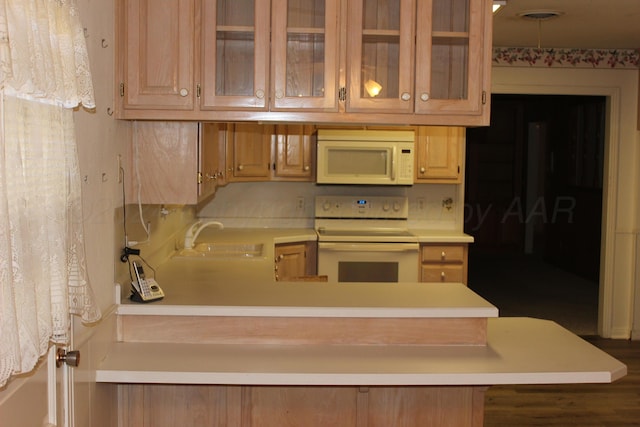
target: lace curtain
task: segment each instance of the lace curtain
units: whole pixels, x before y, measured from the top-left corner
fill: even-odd
[[[72,108],[82,105],[88,108],[95,107],[88,57],[83,33],[74,0],[0,0],[0,86],[2,90],[0,103],[0,387],[14,374],[30,371],[52,343],[68,344],[70,329],[70,314],[77,315],[86,323],[96,322],[101,317],[88,281],[85,257],[82,218],[81,187]]]

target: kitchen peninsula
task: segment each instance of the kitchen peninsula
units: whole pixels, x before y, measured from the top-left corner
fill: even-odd
[[[545,383],[607,383],[626,375],[626,366],[551,321],[523,318],[498,318],[498,309],[460,283],[384,283],[276,282],[273,278],[273,248],[276,243],[316,238],[311,230],[296,230],[278,233],[273,230],[261,233],[244,231],[235,243],[263,243],[261,256],[213,261],[201,257],[175,256],[156,268],[156,277],[167,295],[164,300],[144,305],[122,300],[118,308],[119,340],[96,371],[96,382],[118,384],[121,425],[345,425],[482,426],[485,389],[492,384]],[[217,231],[218,241],[234,234],[233,230]]]

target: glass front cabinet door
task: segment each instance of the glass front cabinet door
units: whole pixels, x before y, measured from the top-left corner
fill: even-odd
[[[268,106],[268,87],[270,0],[219,0],[202,2],[202,66],[201,109],[248,110],[266,110]]]
[[[487,2],[482,0],[418,0],[416,25],[421,29],[417,31],[416,46],[416,83],[415,112],[427,114],[467,114],[476,115],[482,113],[483,93],[484,28],[488,7]]]
[[[308,111],[337,111],[338,87],[339,40],[338,25],[339,0],[272,0],[272,110],[301,109]]]
[[[348,67],[347,84],[348,88],[347,103],[347,110],[355,112],[362,111],[370,111],[400,113],[407,113],[413,111],[414,41],[414,32],[415,0],[349,0],[347,35],[347,55]]]
[[[454,115],[460,114],[475,115],[482,113],[483,74],[485,26],[490,1],[481,0],[349,0],[347,35],[348,88],[347,111],[371,111],[391,113],[439,114]]]

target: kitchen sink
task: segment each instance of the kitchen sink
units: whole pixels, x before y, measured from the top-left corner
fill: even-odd
[[[210,259],[247,258],[258,258],[263,256],[263,243],[237,243],[215,242],[213,243],[201,243],[197,244],[191,249],[183,249],[178,252],[176,256],[181,257],[198,257]]]

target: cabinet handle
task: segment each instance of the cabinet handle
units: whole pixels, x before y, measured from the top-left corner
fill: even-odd
[[[237,166],[237,169],[240,171],[242,171],[244,168],[245,167],[241,164]]]
[[[277,90],[275,93],[275,97],[278,99],[282,99],[284,95],[282,91],[281,90]]]
[[[420,95],[421,102],[422,101],[428,101],[430,97],[428,93],[424,92]]]
[[[419,170],[421,174],[424,174],[426,171],[425,167],[420,167],[420,168]]]
[[[446,280],[446,276],[444,271],[442,272],[441,273],[441,280],[444,281]]]
[[[305,165],[303,169],[305,170],[303,171],[309,171],[310,167],[307,165]]]
[[[264,90],[260,89],[258,89],[255,94],[258,99],[263,99],[265,95],[265,94]]]
[[[411,99],[411,95],[407,92],[403,92],[405,93],[402,93],[401,98],[403,101],[409,101]]]
[[[443,251],[441,253],[441,259],[444,261],[446,258],[446,253],[447,252]]]
[[[185,97],[188,96],[189,92],[186,88],[181,88],[179,92],[179,94],[181,97]]]

